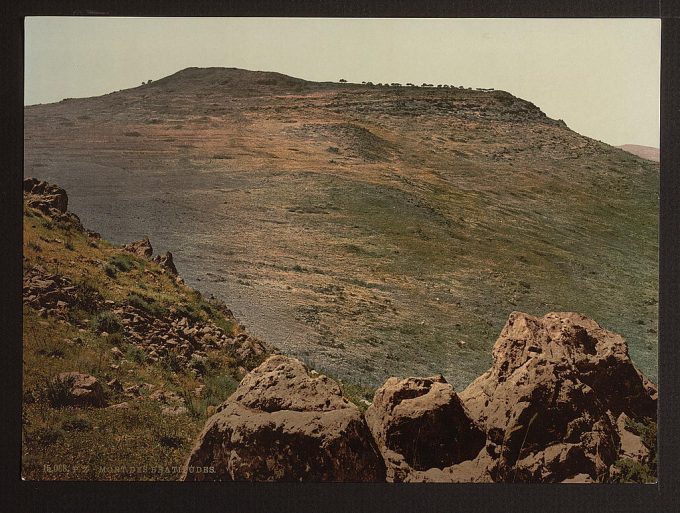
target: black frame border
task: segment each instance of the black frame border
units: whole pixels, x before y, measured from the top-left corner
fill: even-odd
[[[149,0],[30,0],[4,6],[0,12],[0,132],[2,141],[0,203],[4,229],[0,231],[0,279],[3,356],[0,360],[0,388],[3,392],[0,445],[2,452],[0,510],[9,512],[118,511],[283,511],[501,511],[505,513],[539,511],[569,512],[591,510],[619,512],[680,510],[679,444],[675,442],[675,432],[679,425],[680,372],[675,362],[680,361],[680,322],[678,265],[680,213],[680,182],[677,171],[680,161],[680,6],[671,0],[552,0],[453,1],[425,0],[339,1],[275,0],[199,0],[192,2]],[[659,368],[659,484],[653,485],[412,484],[408,485],[356,483],[245,483],[27,482],[20,481],[21,405],[21,225],[23,161],[23,17],[36,15],[125,16],[259,16],[306,17],[374,17],[641,18],[662,18],[660,234]]]

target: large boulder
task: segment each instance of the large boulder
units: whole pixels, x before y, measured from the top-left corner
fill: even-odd
[[[541,318],[515,312],[510,317],[494,346],[492,367],[459,394],[467,410],[487,433],[487,451],[494,459],[488,470],[494,481],[555,482],[581,480],[585,476],[594,481],[607,480],[611,466],[618,457],[621,441],[615,419],[622,413],[637,418],[647,417],[656,418],[656,388],[635,369],[628,355],[627,346],[623,338],[602,328],[594,321],[576,313],[550,313]]]
[[[52,384],[53,390],[56,390],[54,400],[58,401],[60,406],[93,407],[102,407],[106,404],[103,388],[100,382],[93,376],[78,372],[73,371],[60,373],[53,379]]]
[[[435,481],[473,480],[470,472],[476,473],[477,467],[470,466],[468,473],[452,472],[448,468],[465,461],[475,459],[485,444],[485,434],[470,418],[453,388],[442,376],[424,378],[390,379],[376,391],[373,402],[366,411],[366,420],[386,462],[388,481],[426,480]],[[440,473],[435,469],[448,469]]]
[[[337,383],[325,376],[312,373],[301,361],[275,354],[244,378],[235,392],[208,421],[184,467],[182,479],[189,480],[319,481],[385,481],[385,469],[383,461],[359,409],[344,398]]]

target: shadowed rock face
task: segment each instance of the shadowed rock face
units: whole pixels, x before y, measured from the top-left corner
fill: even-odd
[[[487,451],[495,458],[488,470],[496,481],[560,482],[585,473],[594,481],[600,481],[609,474],[611,466],[619,456],[620,438],[615,419],[622,413],[636,418],[645,417],[656,418],[656,388],[634,368],[629,358],[625,341],[618,335],[603,329],[594,321],[576,313],[550,313],[541,318],[515,312],[510,317],[494,347],[494,363],[491,369],[474,381],[461,395],[463,403],[473,418],[482,424],[487,434]]]
[[[358,408],[343,398],[338,384],[324,376],[313,376],[302,362],[284,356],[277,355],[271,357],[244,379],[235,392],[208,421],[185,466],[182,479],[187,480],[320,481],[383,481],[385,477],[384,463]],[[214,472],[202,472],[203,467],[213,468]]]
[[[366,420],[388,463],[388,479],[393,480],[403,480],[411,469],[418,470],[449,467],[466,460],[474,459],[484,445],[484,433],[475,425],[466,412],[452,386],[440,376],[425,378],[409,378],[402,380],[391,378],[376,392],[373,403],[366,412]]]

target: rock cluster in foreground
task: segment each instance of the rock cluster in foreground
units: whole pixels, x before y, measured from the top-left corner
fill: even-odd
[[[301,361],[275,354],[244,378],[236,391],[209,420],[201,434],[184,470],[183,480],[245,480],[268,481],[280,480],[343,481],[385,481],[385,466],[369,430],[358,408],[344,398],[337,383],[324,376],[310,372]]]
[[[616,471],[614,464],[622,456],[643,463],[650,454],[637,436],[628,429],[626,419],[656,418],[657,388],[632,366],[624,338],[599,326],[596,322],[577,313],[550,313],[541,318],[514,311],[493,347],[493,366],[458,395],[442,376],[403,379],[391,378],[377,391],[365,417],[341,395],[339,386],[329,378],[315,374],[296,359],[274,355],[244,378],[237,390],[208,421],[187,462],[183,478],[189,480],[298,480],[423,482],[600,482],[609,480]]]

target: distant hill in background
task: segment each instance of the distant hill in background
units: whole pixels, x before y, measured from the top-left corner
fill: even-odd
[[[621,149],[642,158],[656,162],[659,162],[660,158],[660,152],[659,148],[647,146],[640,145],[626,144],[627,145],[617,146]]]

